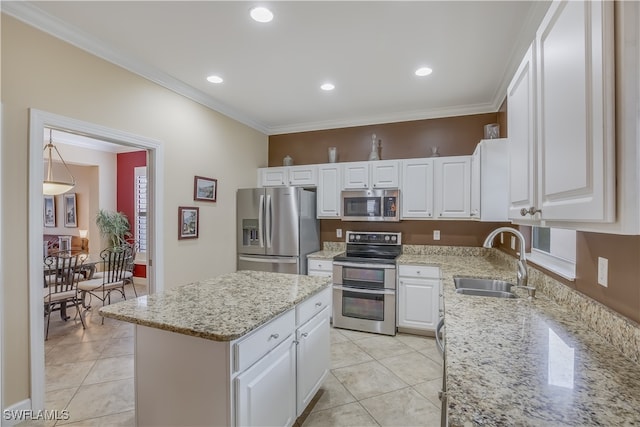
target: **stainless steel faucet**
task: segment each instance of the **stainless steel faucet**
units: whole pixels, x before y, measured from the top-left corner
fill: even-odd
[[[526,289],[530,297],[535,297],[536,288],[534,287],[528,286],[528,276],[525,252],[525,240],[523,234],[516,229],[509,227],[499,227],[491,232],[484,241],[483,247],[491,249],[494,238],[500,233],[505,232],[513,233],[519,239],[520,245],[520,251],[517,270],[517,283],[516,287]]]

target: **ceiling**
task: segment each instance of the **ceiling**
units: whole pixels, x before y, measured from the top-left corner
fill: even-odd
[[[353,1],[273,1],[269,2],[221,1],[67,1],[18,2],[2,1],[2,10],[11,15],[240,121],[266,134],[274,134],[497,111],[506,94],[506,85],[513,74],[549,4],[537,1]],[[255,5],[267,5],[275,15],[272,22],[263,24],[252,21],[248,12]],[[418,77],[413,73],[421,65],[434,69],[430,76]],[[220,84],[209,83],[205,78],[215,73],[225,80]],[[328,92],[319,89],[324,82],[334,83],[335,90]]]

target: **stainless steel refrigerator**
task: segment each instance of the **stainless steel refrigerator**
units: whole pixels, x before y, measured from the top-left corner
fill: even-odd
[[[300,274],[307,274],[306,255],[320,249],[319,222],[316,218],[316,193],[296,187],[279,187],[273,188],[240,189],[237,193],[237,269]]]

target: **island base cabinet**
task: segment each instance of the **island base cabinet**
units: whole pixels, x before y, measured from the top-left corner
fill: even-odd
[[[330,347],[326,344],[330,342],[330,327],[329,325],[330,313],[329,307],[325,307],[323,310],[297,330],[297,416],[300,416],[304,410],[309,404],[325,379],[328,373],[330,365]]]
[[[236,377],[235,382],[237,401],[236,426],[292,426],[296,419],[296,353],[293,335],[291,335],[263,358],[241,374]]]
[[[137,427],[166,425],[195,426],[231,426],[230,372],[229,355],[229,343],[218,342],[143,326],[136,324],[135,335],[135,373],[136,403],[136,423]]]

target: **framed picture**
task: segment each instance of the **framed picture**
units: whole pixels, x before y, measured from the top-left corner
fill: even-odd
[[[178,218],[179,222],[178,227],[178,240],[187,239],[198,238],[199,226],[199,207],[178,207]]]
[[[77,214],[76,193],[69,193],[63,195],[64,203],[64,227],[77,227]]]
[[[216,202],[217,192],[217,179],[205,178],[206,177],[194,176],[194,200],[201,201],[207,201]]]
[[[56,227],[56,216],[55,197],[52,195],[44,195],[44,209],[43,211],[44,227]]]

